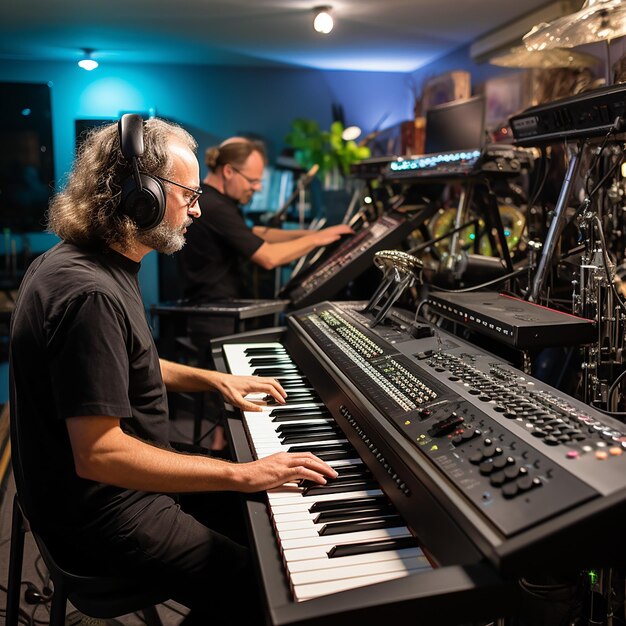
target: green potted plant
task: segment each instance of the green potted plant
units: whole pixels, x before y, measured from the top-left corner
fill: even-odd
[[[352,164],[370,156],[370,151],[368,147],[359,145],[353,140],[343,140],[344,125],[338,121],[333,122],[329,131],[321,130],[319,124],[314,120],[299,118],[292,122],[291,129],[285,140],[286,144],[294,149],[294,157],[301,166],[307,170],[317,163],[319,167],[319,177],[323,181],[325,189],[337,189],[343,187],[344,177],[348,175]]]

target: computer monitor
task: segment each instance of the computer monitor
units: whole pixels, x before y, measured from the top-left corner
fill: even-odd
[[[426,110],[425,149],[426,154],[446,152],[455,150],[478,149],[482,148],[485,142],[485,96],[477,96],[467,99],[443,104]]]

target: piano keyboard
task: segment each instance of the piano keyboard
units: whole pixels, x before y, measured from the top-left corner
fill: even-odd
[[[286,405],[280,405],[270,396],[254,393],[247,398],[263,406],[262,412],[243,412],[243,421],[256,458],[261,458],[279,452],[310,451],[333,467],[340,474],[323,485],[304,482],[288,484],[267,493],[269,510],[294,600],[301,601],[406,576],[419,571],[430,570],[431,566],[408,528],[317,395],[279,342],[246,344],[226,344],[223,348],[230,372],[235,374],[270,376],[276,378],[288,393]]]

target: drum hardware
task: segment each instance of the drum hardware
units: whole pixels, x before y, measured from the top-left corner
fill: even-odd
[[[554,213],[546,239],[543,245],[540,259],[532,283],[528,297],[530,301],[537,302],[547,279],[556,251],[558,242],[565,226],[567,205],[574,181],[578,173],[583,142],[573,150],[555,208]]]
[[[517,207],[505,201],[498,203],[498,208],[502,221],[509,251],[514,251],[522,240],[525,221],[522,211]],[[460,249],[468,249],[474,246],[474,251],[485,256],[494,256],[494,252],[486,238],[479,236],[487,228],[483,218],[475,218],[466,223],[460,230]],[[445,234],[451,235],[453,229],[451,229],[455,214],[454,209],[441,209],[431,222],[430,227],[433,235],[437,242],[446,240]],[[437,247],[443,255],[448,252],[448,247],[445,242]]]
[[[551,69],[566,68],[583,69],[593,67],[597,62],[597,57],[588,54],[563,48],[556,48],[536,50],[529,50],[525,45],[513,47],[507,53],[491,58],[488,63],[503,67],[538,69]]]
[[[616,412],[619,407],[619,394],[612,393],[612,383],[624,364],[624,342],[626,337],[625,316],[626,308],[615,285],[616,277],[616,267],[609,255],[603,233],[601,220],[592,207],[591,200],[588,196],[578,218],[581,233],[584,237],[585,249],[581,261],[579,281],[573,281],[573,296],[572,307],[575,314],[597,321],[598,335],[597,342],[584,350],[583,375],[583,400],[589,404],[606,407],[607,411]]]
[[[626,6],[619,0],[586,0],[581,9],[577,12],[557,19],[549,23],[542,23],[537,25],[523,37],[523,43],[529,51],[539,51],[558,48],[568,48],[602,41],[606,41],[606,81],[608,85],[612,84],[610,52],[610,41],[626,34]]]

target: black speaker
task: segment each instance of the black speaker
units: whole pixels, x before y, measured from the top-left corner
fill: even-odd
[[[146,230],[154,228],[163,220],[166,206],[166,197],[165,190],[161,181],[151,175],[139,172],[138,158],[142,156],[144,151],[143,128],[143,118],[136,114],[124,114],[118,122],[118,129],[121,152],[128,163],[131,170],[130,175],[123,181],[119,209],[124,214],[132,219],[140,230]]]

